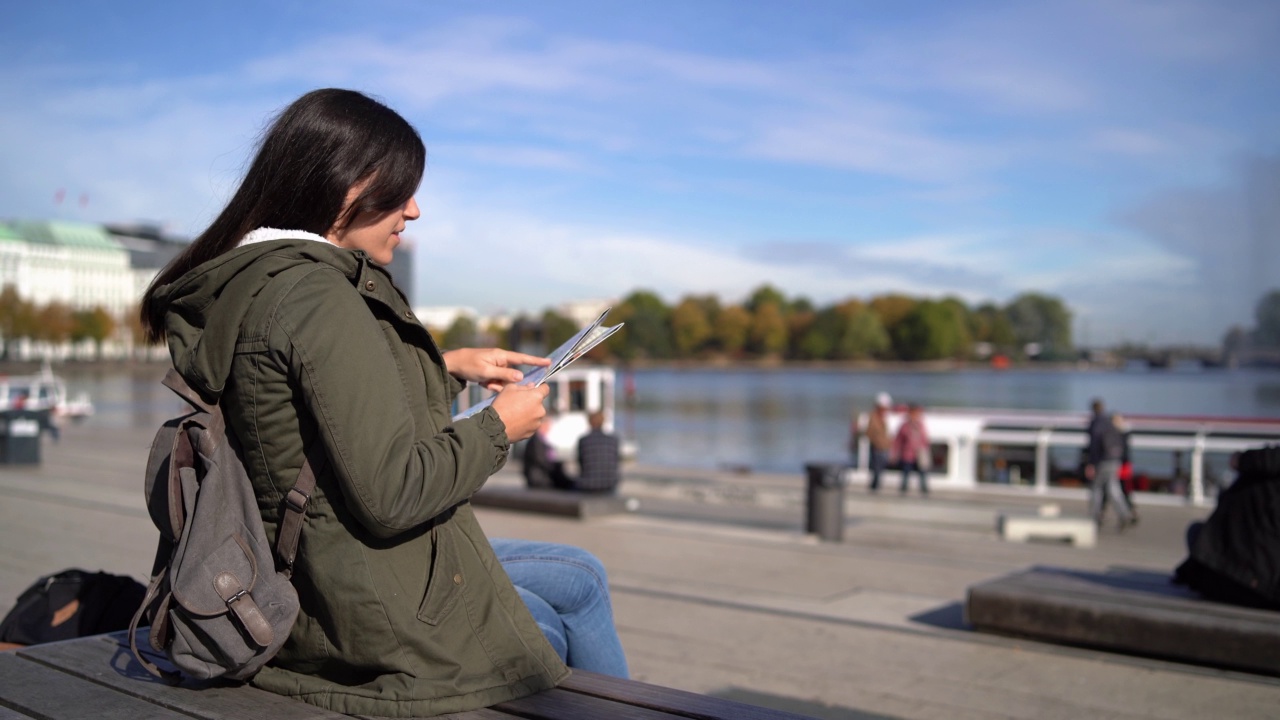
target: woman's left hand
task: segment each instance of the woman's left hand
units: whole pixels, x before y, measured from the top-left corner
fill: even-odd
[[[443,353],[446,367],[449,373],[460,380],[478,383],[490,390],[499,391],[509,384],[518,382],[524,377],[522,372],[513,367],[517,365],[547,366],[551,363],[547,358],[495,348],[464,348]]]

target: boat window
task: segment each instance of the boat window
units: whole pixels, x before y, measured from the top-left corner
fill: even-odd
[[[569,383],[569,411],[585,411],[586,407],[586,399],[587,391],[586,382],[582,380],[574,380]]]
[[[1019,485],[1034,485],[1035,452],[1033,447],[990,443],[982,443],[978,449],[978,482],[983,483]]]

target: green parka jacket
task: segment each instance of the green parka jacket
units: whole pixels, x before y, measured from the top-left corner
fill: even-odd
[[[206,400],[218,400],[243,452],[269,538],[274,541],[282,500],[302,467],[304,450],[318,439],[326,454],[306,516],[293,577],[302,608],[289,639],[275,659],[253,679],[254,685],[343,713],[384,716],[427,716],[478,708],[553,687],[569,673],[540,632],[484,537],[467,500],[506,461],[508,442],[502,422],[491,408],[455,424],[449,406],[462,385],[447,373],[441,352],[384,270],[363,254],[307,238],[247,244],[205,263],[158,291],[154,300],[166,308],[165,330],[175,367]]]

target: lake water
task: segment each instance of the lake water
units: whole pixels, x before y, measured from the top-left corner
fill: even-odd
[[[1280,418],[1280,372],[1257,370],[1160,371],[1037,370],[920,372],[895,370],[870,371],[781,368],[773,369],[647,369],[631,371],[635,392],[632,404],[619,397],[617,425],[625,437],[637,441],[640,461],[650,464],[708,468],[744,466],[763,471],[795,471],[808,460],[844,458],[851,412],[869,409],[877,392],[889,392],[898,403],[917,402],[929,407],[1059,410],[1085,412],[1092,397],[1104,397],[1109,407],[1123,413]],[[124,368],[86,365],[58,368],[73,393],[86,390],[94,401],[96,413],[87,423],[151,428],[180,411],[183,404],[158,382],[165,369],[157,364]]]
[[[738,465],[766,471],[795,471],[807,461],[844,458],[852,411],[870,409],[877,392],[889,392],[897,403],[917,402],[926,407],[1017,409],[1085,412],[1092,398],[1103,397],[1110,408],[1123,413],[1280,418],[1280,372],[1256,370],[1182,371],[971,370],[940,372],[779,369],[735,369],[645,370],[633,372],[635,399],[631,405],[619,401],[618,426],[625,436],[638,442],[640,460],[652,464],[712,468]]]

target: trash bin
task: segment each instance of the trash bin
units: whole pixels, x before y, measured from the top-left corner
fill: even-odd
[[[0,462],[7,464],[39,464],[41,460],[40,455],[40,438],[43,422],[41,411],[25,410],[0,410]]]
[[[807,505],[806,532],[817,534],[823,541],[843,542],[845,518],[844,507],[845,491],[844,474],[845,466],[837,463],[806,463],[807,483]]]

